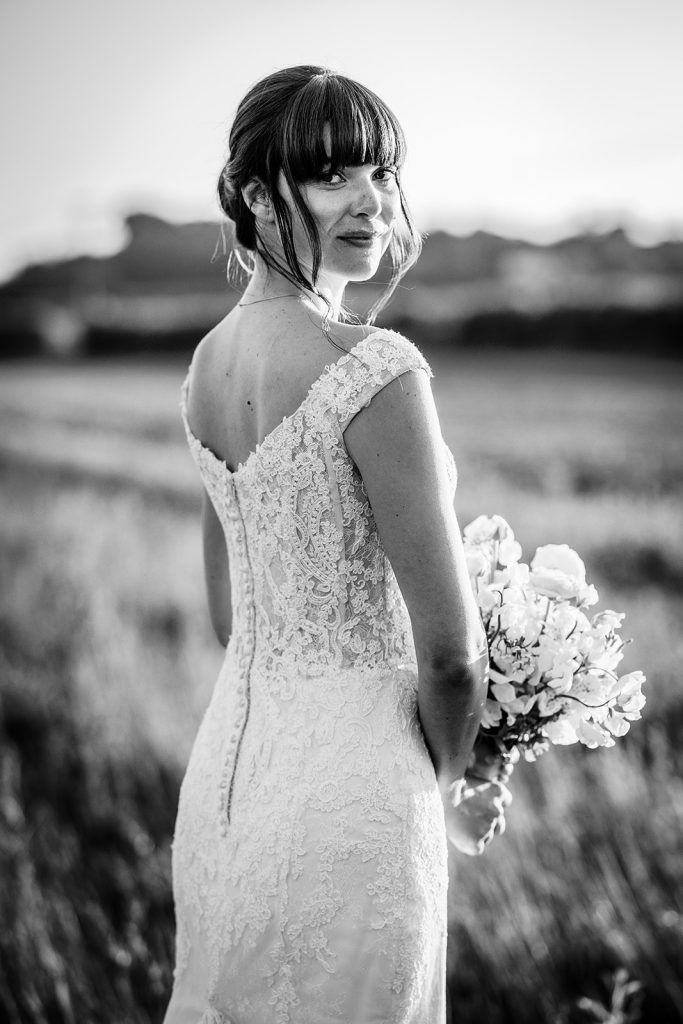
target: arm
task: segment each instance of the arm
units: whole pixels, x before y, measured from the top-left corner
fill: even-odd
[[[347,426],[344,436],[347,448],[363,479],[382,543],[396,576],[410,616],[418,666],[418,711],[442,793],[463,777],[481,719],[486,691],[488,663],[486,636],[471,587],[443,454],[443,439],[428,377],[421,369],[407,371],[381,389]]]
[[[418,713],[444,803],[447,833],[451,842],[463,853],[481,854],[489,841],[504,830],[504,810],[511,798],[495,756],[475,745],[488,685],[488,648],[486,635],[472,590],[443,456],[443,439],[429,381],[423,370],[411,370],[385,385],[348,425],[344,435],[348,450],[363,479],[381,540],[397,579],[410,616],[418,665]],[[469,766],[474,775],[465,775]]]
[[[232,611],[230,597],[230,581],[228,555],[222,526],[207,492],[204,490],[202,498],[202,522],[203,550],[206,586],[211,621],[219,643],[223,646],[227,646],[232,626]]]

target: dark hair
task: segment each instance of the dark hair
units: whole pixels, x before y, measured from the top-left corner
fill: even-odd
[[[367,163],[396,166],[403,227],[393,232],[389,247],[392,269],[390,283],[366,316],[369,324],[385,305],[403,275],[419,256],[422,243],[405,201],[398,172],[404,162],[406,150],[403,130],[392,112],[375,93],[358,83],[320,66],[298,66],[277,71],[257,83],[240,102],[229,136],[229,155],[218,182],[218,196],[222,210],[235,224],[235,240],[241,249],[260,254],[265,263],[295,284],[315,291],[323,254],[316,224],[297,186],[320,175],[323,170]],[[269,192],[283,246],[285,265],[266,250],[258,231],[255,218],[243,199],[241,190],[253,178],[258,178]],[[309,239],[312,255],[312,281],[307,278],[300,265],[294,248],[291,212],[276,187],[280,170],[285,177]],[[324,125],[330,124],[331,155],[325,150]]]

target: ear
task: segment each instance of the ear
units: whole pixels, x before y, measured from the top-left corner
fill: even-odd
[[[241,190],[243,198],[245,203],[257,220],[264,222],[275,222],[275,217],[269,193],[265,185],[257,178],[252,178]]]

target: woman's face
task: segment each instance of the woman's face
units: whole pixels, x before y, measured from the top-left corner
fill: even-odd
[[[366,280],[374,275],[381,259],[389,244],[400,209],[400,196],[395,166],[364,164],[344,167],[337,171],[325,170],[318,179],[298,186],[302,196],[317,225],[322,253],[321,278],[331,283]],[[277,187],[292,211],[293,235],[297,256],[303,268],[311,268],[311,251],[309,241],[284,176],[281,172]]]

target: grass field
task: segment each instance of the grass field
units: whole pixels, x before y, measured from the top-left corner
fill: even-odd
[[[6,363],[0,381],[1,559],[0,634],[0,1022],[136,1023],[160,1022],[170,988],[173,945],[170,845],[179,781],[223,655],[208,625],[200,557],[198,477],[185,446],[177,409],[181,363],[101,361],[74,365]],[[444,433],[460,468],[456,508],[462,526],[482,511],[508,518],[529,560],[538,544],[564,541],[579,549],[604,606],[626,611],[623,635],[635,638],[620,668],[645,670],[647,703],[642,721],[612,750],[559,749],[515,771],[507,831],[477,860],[453,854],[451,888],[450,999],[456,1024],[572,1024],[579,1021],[667,1023],[683,1021],[683,693],[679,679],[683,655],[683,380],[680,364],[636,358],[619,360],[586,354],[470,352],[451,358],[433,356],[434,388]]]

